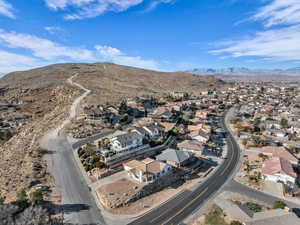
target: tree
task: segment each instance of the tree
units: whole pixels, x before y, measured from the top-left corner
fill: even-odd
[[[246,146],[248,141],[247,139],[242,139],[242,141],[241,141],[243,146]]]
[[[30,196],[31,203],[34,205],[41,204],[44,200],[42,191],[40,189],[36,189],[38,190],[33,191]]]
[[[18,205],[22,207],[26,207],[28,203],[28,197],[25,189],[23,188],[17,192],[17,201]]]
[[[288,128],[289,127],[288,120],[284,118],[282,118],[280,122],[280,124],[282,127],[283,128]]]
[[[252,202],[247,202],[246,205],[251,211],[256,212],[261,212],[262,210],[262,206],[256,203]]]
[[[5,197],[1,195],[1,191],[0,194],[0,205],[3,205],[6,198]]]
[[[286,207],[286,203],[282,201],[278,200],[279,201],[275,201],[273,204],[273,209],[284,209]]]
[[[261,122],[261,118],[258,117],[254,119],[254,126],[259,127],[259,126]]]
[[[125,114],[126,113],[128,109],[127,102],[124,100],[123,100],[120,105],[119,108],[119,114]]]
[[[266,155],[262,153],[258,153],[260,154],[258,156],[264,161],[268,159],[269,157]]]
[[[238,221],[233,221],[229,224],[232,225],[244,225],[240,222]]]

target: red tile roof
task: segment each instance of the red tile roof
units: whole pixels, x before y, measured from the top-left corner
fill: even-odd
[[[280,173],[286,174],[294,178],[298,177],[297,176],[297,175],[294,171],[290,162],[287,160],[283,158],[279,157],[274,157],[271,159],[264,162],[262,169],[262,173],[272,175]]]

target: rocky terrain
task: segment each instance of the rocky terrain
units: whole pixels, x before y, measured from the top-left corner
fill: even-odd
[[[44,153],[39,145],[40,138],[48,131],[55,127],[66,117],[69,107],[77,96],[79,96],[82,91],[65,81],[76,73],[79,75],[73,80],[92,91],[86,100],[86,104],[98,104],[119,102],[122,98],[146,95],[158,95],[163,92],[180,91],[194,92],[198,93],[204,89],[217,87],[222,87],[225,83],[212,76],[196,76],[186,73],[165,73],[146,70],[106,63],[84,64],[59,64],[31,70],[27,71],[10,73],[0,79],[0,102],[15,103],[19,104],[26,103],[21,112],[32,115],[32,121],[24,126],[7,142],[0,146],[0,187],[2,194],[6,196],[6,203],[15,200],[17,191],[21,188],[29,188],[39,183],[51,186],[52,181],[50,175],[46,173],[46,164],[42,159]]]
[[[79,92],[71,87],[63,86],[53,86],[39,91],[30,95],[30,91],[26,96],[19,95],[17,98],[21,101],[28,98],[32,98],[32,103],[24,108],[22,110],[33,115],[33,120],[29,123],[21,128],[19,130],[9,141],[0,146],[0,187],[2,194],[6,196],[6,201],[9,202],[15,200],[16,193],[21,187],[29,188],[39,183],[50,185],[50,176],[46,172],[46,165],[41,159],[43,155],[43,152],[39,145],[39,138],[50,129],[54,127],[59,121],[65,117],[65,113],[67,110],[73,99]]]

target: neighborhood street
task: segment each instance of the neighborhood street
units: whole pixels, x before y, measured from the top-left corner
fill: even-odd
[[[68,118],[62,122],[60,126],[48,133],[41,142],[51,153],[49,154],[47,159],[48,163],[48,169],[54,177],[56,188],[61,192],[62,198],[62,208],[65,219],[65,223],[76,224],[105,224],[105,223],[97,206],[93,197],[90,192],[88,187],[75,160],[72,146],[66,137],[59,136],[60,133],[64,126],[70,122],[76,115],[76,109],[81,102],[91,91],[72,81],[78,75],[76,74],[68,79],[67,82],[80,88],[85,92],[82,95],[76,98],[70,108]]]
[[[73,150],[66,138],[60,137],[57,138],[49,141],[49,150],[55,152],[50,155],[50,166],[52,171],[55,176],[55,183],[57,188],[61,191],[62,199],[62,208],[64,213],[65,219],[65,223],[80,224],[105,224],[103,217],[101,216],[101,212],[99,211],[94,199],[90,192],[88,187],[78,167],[74,158]]]
[[[133,222],[129,225],[144,225],[151,224],[155,225],[159,224],[163,225],[172,224],[179,224],[186,218],[198,209],[218,191],[234,173],[240,158],[240,151],[238,146],[231,134],[229,133],[225,123],[224,117],[221,122],[222,127],[228,134],[227,138],[228,150],[227,156],[223,163],[220,167],[216,169],[215,173],[210,177],[203,183],[202,183],[192,192],[187,191],[185,192],[161,206],[155,209],[149,213]]]

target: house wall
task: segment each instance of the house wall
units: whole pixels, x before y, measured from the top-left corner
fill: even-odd
[[[286,174],[277,174],[271,175],[267,174],[263,174],[263,178],[266,180],[267,180],[271,181],[276,182],[280,181],[286,184],[288,181],[292,183],[295,183],[295,178],[292,177]]]
[[[196,140],[201,142],[205,142],[209,141],[205,138],[199,135],[200,136],[196,136],[191,139]]]
[[[111,145],[113,150],[118,152],[119,153],[120,153],[127,150],[141,146],[143,143],[142,144],[142,139],[134,140],[131,145],[129,145],[122,147],[120,142],[116,139],[111,141]]]
[[[125,171],[127,171],[127,173],[128,177],[137,181],[141,183],[149,183],[153,182],[157,179],[163,176],[165,176],[171,174],[173,170],[171,165],[166,165],[164,169],[159,173],[155,174],[153,174],[153,180],[152,178],[146,179],[145,177],[143,181],[143,173],[141,170],[138,176],[134,176],[136,175],[130,172],[130,171],[132,168],[125,166],[124,167]]]

